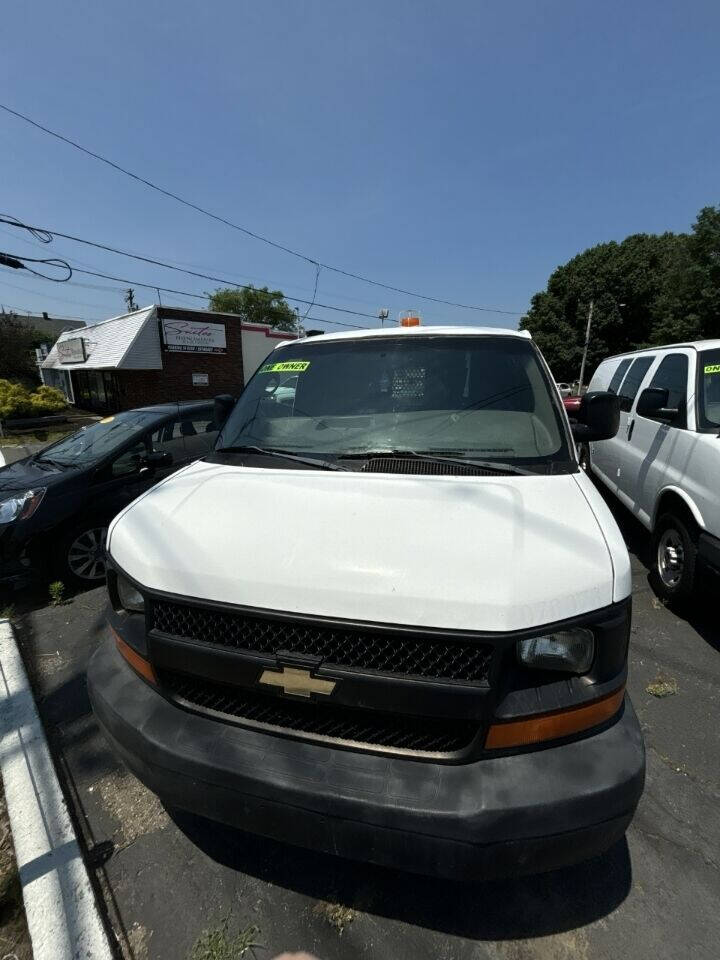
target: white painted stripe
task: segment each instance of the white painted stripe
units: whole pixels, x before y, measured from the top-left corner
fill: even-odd
[[[7,620],[0,620],[0,763],[33,952],[34,960],[73,960],[77,958],[111,960],[112,955],[62,792],[54,768],[12,627]]]

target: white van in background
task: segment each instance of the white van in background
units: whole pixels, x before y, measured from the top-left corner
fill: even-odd
[[[652,562],[658,590],[668,599],[688,597],[693,588],[699,559],[720,571],[720,340],[709,340],[644,350],[603,360],[591,380],[588,392],[607,391],[619,395],[621,402],[620,428],[615,438],[586,445],[580,459],[653,534]]]

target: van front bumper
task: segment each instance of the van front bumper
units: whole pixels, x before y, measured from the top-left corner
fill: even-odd
[[[485,758],[468,764],[446,765],[349,751],[291,740],[219,722],[175,707],[132,671],[110,640],[95,652],[88,669],[88,686],[95,715],[114,749],[142,782],[171,805],[257,834],[346,857],[454,879],[484,878],[552,870],[602,853],[623,836],[642,793],[645,771],[644,745],[637,718],[628,697],[617,723],[582,740],[515,755]]]

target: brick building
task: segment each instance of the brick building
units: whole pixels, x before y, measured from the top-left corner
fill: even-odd
[[[101,413],[110,413],[155,403],[182,400],[208,399],[223,393],[237,395],[263,360],[280,341],[296,338],[294,334],[277,331],[266,325],[244,324],[237,315],[159,306],[151,306],[82,329],[64,332],[41,365],[41,376],[46,384],[59,387],[76,406]]]

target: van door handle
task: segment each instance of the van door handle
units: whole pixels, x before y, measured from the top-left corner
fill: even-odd
[[[635,423],[634,419],[630,419],[628,423],[627,430],[627,440],[630,441],[631,439],[634,428],[634,423]]]

